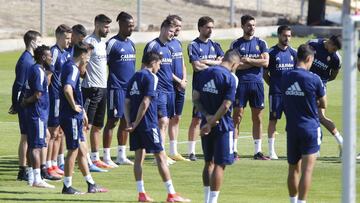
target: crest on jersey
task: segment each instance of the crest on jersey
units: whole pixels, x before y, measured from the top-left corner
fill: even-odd
[[[260,49],[258,45],[256,45],[256,50],[260,50]]]
[[[239,50],[244,51],[245,51],[245,47],[243,47]]]
[[[200,47],[200,52],[202,52],[203,51]]]
[[[329,55],[327,58],[327,61],[330,61],[331,59],[331,57]]]
[[[215,50],[213,46],[211,46],[211,51],[215,51]]]
[[[291,61],[293,61],[293,56],[290,56]]]

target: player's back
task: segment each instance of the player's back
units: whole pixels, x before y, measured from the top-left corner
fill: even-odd
[[[317,99],[325,95],[323,84],[318,76],[304,69],[300,68],[296,68],[285,73],[282,82],[282,90],[283,96],[284,110],[286,117],[287,122],[286,127],[287,130],[301,129],[305,130],[309,128],[319,127],[320,125],[318,115]]]
[[[138,130],[145,130],[151,128],[156,128],[158,125],[157,102],[157,90],[158,80],[157,76],[148,69],[145,68],[135,73],[133,77],[129,80],[126,98],[130,100],[130,119],[133,123],[136,119],[137,113],[142,102],[145,96],[151,97],[151,101],[149,106],[143,118],[137,127]]]

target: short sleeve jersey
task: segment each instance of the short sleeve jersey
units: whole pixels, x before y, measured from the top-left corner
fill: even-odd
[[[156,75],[158,76],[159,82],[158,87],[158,91],[167,92],[174,92],[173,85],[173,80],[172,73],[173,75],[172,60],[172,55],[170,50],[167,45],[161,42],[159,38],[157,38],[146,44],[146,45],[144,49],[144,53],[152,51],[162,55],[162,59],[161,63],[160,68]]]
[[[180,41],[178,39],[174,38],[170,41],[170,42],[166,44],[168,48],[169,48],[172,55],[172,70],[175,75],[176,76],[181,79],[183,78],[183,58],[182,45]]]
[[[73,90],[73,97],[76,105],[81,105],[82,107],[83,101],[80,83],[80,73],[78,68],[72,59],[69,59],[64,65],[62,70],[61,77],[61,83],[64,88],[67,84],[71,86]],[[75,118],[82,119],[83,117],[83,111],[79,113],[73,110],[65,96],[64,91],[61,91],[60,98],[60,117],[65,118],[73,117]]]
[[[235,78],[230,71],[225,68],[221,66],[213,66],[200,72],[198,76],[198,79],[195,83],[194,89],[200,93],[200,101],[205,111],[211,115],[215,115],[216,112],[222,104],[224,100],[229,100],[233,102],[235,99],[236,86],[236,82]],[[220,120],[220,121],[216,128],[221,131],[228,131],[233,129],[233,121],[231,117],[231,111],[228,111]]]
[[[268,68],[270,75],[269,95],[270,94],[281,94],[281,80],[283,75],[286,71],[294,69],[296,65],[297,52],[293,48],[289,46],[284,50],[283,50],[276,45],[269,49],[269,63]]]
[[[127,91],[126,96],[127,99],[130,99],[130,121],[133,122],[136,120],[137,113],[139,109],[141,103],[146,95],[147,96],[151,97],[151,101],[149,106],[144,116],[140,122],[136,129],[141,131],[143,130],[147,130],[152,128],[156,128],[158,125],[157,102],[157,90],[158,80],[157,76],[147,69],[145,68],[135,73],[135,75],[131,78],[129,82]]]
[[[27,110],[27,116],[30,116],[32,120],[33,119],[41,118],[43,120],[48,120],[49,108],[49,107],[48,84],[46,74],[44,70],[41,65],[37,64],[35,64],[29,68],[28,73],[25,94],[25,98],[31,97],[33,95],[37,92],[41,92],[41,96],[36,102],[31,104],[26,108]]]
[[[51,47],[52,59],[53,59],[50,67],[50,71],[52,72],[51,82],[49,87],[49,91],[50,91],[52,95],[54,95],[58,96],[60,91],[61,91],[61,83],[60,79],[61,71],[63,65],[67,60],[69,58],[69,54],[67,51],[63,50],[60,49],[58,45],[55,45]]]
[[[311,40],[307,43],[312,47],[313,47],[315,51],[314,60],[312,65],[310,71],[316,74],[320,77],[324,84],[329,80],[331,71],[334,70],[339,70],[341,67],[341,57],[338,51],[334,53],[329,53],[326,49],[324,45],[325,40],[323,39],[313,39],[315,40]]]
[[[309,129],[315,129],[320,126],[318,114],[317,99],[323,97],[325,94],[325,89],[323,84],[319,76],[304,69],[300,68],[296,68],[293,70],[288,71],[283,75],[282,84],[282,92],[283,98],[284,110],[286,117],[286,127],[287,131],[291,130],[302,129],[304,130]]]
[[[255,59],[260,57],[262,53],[267,53],[268,49],[267,45],[265,41],[257,37],[253,37],[251,40],[247,40],[242,37],[232,42],[230,46],[230,49],[236,49],[239,53],[240,55],[244,57],[255,58]],[[238,76],[240,84],[241,83],[250,83],[248,82],[257,83],[263,83],[263,67],[251,67],[251,68],[244,70],[237,70],[236,73],[237,77]]]
[[[135,45],[130,39],[126,38],[127,39],[122,39],[117,35],[113,37],[106,43],[107,61],[109,69],[108,82],[108,87],[114,89],[120,89],[118,88],[127,89],[127,84],[131,77],[135,74],[136,60],[136,54]]]

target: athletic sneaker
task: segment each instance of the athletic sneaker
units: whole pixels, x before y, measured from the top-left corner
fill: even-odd
[[[42,179],[50,180],[53,181],[57,181],[61,180],[61,176],[60,176],[55,172],[54,172],[50,174],[48,171],[49,170],[43,167],[41,170],[41,175]],[[53,176],[54,175],[56,176]]]
[[[196,161],[197,159],[197,158],[194,153],[191,153],[188,158],[190,161]]]
[[[28,175],[26,171],[26,169],[19,169],[17,177],[18,182],[19,181],[28,181]]]
[[[170,158],[175,161],[189,161],[191,160],[184,158],[181,154],[177,154],[172,156],[170,154],[169,156]]]
[[[145,193],[139,193],[138,196],[138,202],[153,202],[154,200]]]
[[[167,164],[170,165],[177,163],[176,162],[176,161],[172,159],[168,156],[167,157]]]
[[[235,152],[233,153],[234,159],[234,161],[236,161],[240,160],[240,157],[239,157],[237,152]]]
[[[269,154],[269,158],[272,160],[278,160],[278,157],[276,153],[274,152],[273,152]]]
[[[64,175],[64,171],[62,170],[57,166],[53,166],[52,169],[54,171],[58,174],[62,176]]]
[[[166,201],[169,202],[191,202],[191,200],[180,196],[179,194],[168,194],[167,199]]]
[[[43,180],[38,183],[35,183],[35,181],[32,185],[33,187],[44,188],[54,189],[56,187],[53,185],[51,185],[47,183]]]
[[[102,169],[93,164],[89,165],[89,168],[90,172],[108,172],[108,170]]]
[[[113,167],[114,168],[120,167],[118,165],[114,163],[111,159],[109,160],[105,160],[105,158],[103,162],[108,165]]]
[[[63,185],[62,194],[67,194],[76,195],[80,195],[85,194],[85,193],[78,190],[70,186],[71,187],[65,187],[67,186]]]
[[[270,160],[270,158],[264,155],[262,152],[259,152],[254,155],[254,160]]]
[[[93,165],[94,163],[97,167],[105,169],[115,168],[107,164],[100,160],[95,160],[97,161],[93,161]]]
[[[95,184],[91,184],[88,182],[87,181],[88,187],[88,193],[104,193],[108,192],[108,189],[102,187]]]
[[[54,170],[54,168],[48,168],[47,170],[48,174],[54,177],[59,178],[61,179],[62,177],[62,175],[61,175]]]
[[[121,158],[117,158],[115,163],[118,165],[134,165],[134,163],[132,161],[127,158],[123,159]]]

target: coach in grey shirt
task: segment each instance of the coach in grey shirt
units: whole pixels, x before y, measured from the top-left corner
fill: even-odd
[[[110,30],[111,19],[103,14],[100,14],[95,17],[95,29],[93,33],[85,39],[85,42],[92,44],[94,48],[89,61],[85,78],[82,83],[82,89],[84,105],[88,118],[90,132],[91,154],[91,160],[97,167],[104,168],[112,168],[100,160],[99,155],[99,141],[102,127],[104,126],[104,118],[106,109],[107,83],[107,59],[105,42],[100,39],[106,37]]]

